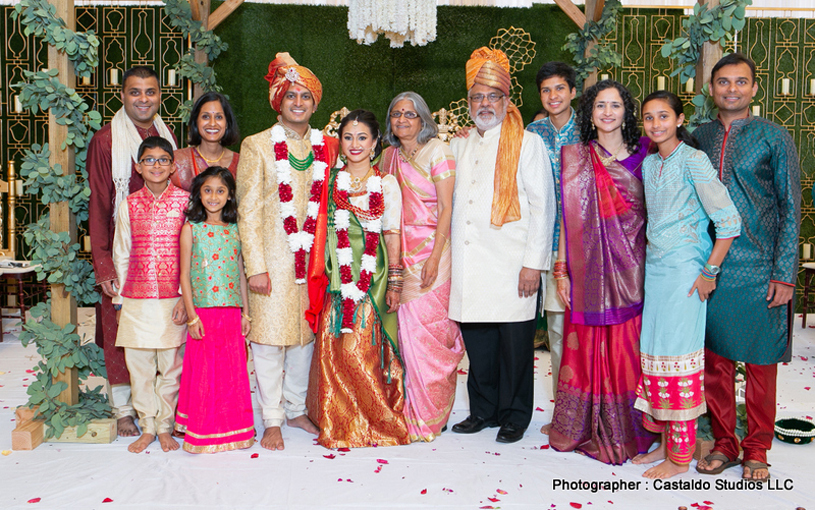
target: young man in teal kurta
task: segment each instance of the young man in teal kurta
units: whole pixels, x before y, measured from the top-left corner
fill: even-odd
[[[709,301],[706,332],[705,394],[716,441],[712,454],[698,463],[697,470],[703,473],[715,474],[735,463],[739,453],[735,433],[736,417],[734,387],[735,361],[743,361],[746,366],[746,405],[749,431],[742,442],[744,477],[759,480],[769,478],[766,453],[771,447],[775,415],[777,365],[787,352],[789,333],[788,310],[794,291],[796,278],[801,196],[799,160],[792,137],[784,128],[768,120],[750,115],[750,102],[757,92],[754,63],[744,55],[736,53],[725,56],[713,68],[710,88],[719,113],[718,119],[699,127],[694,133],[728,190],[742,218],[742,235],[735,240],[723,264],[725,268]]]

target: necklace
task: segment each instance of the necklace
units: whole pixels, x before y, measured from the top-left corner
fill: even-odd
[[[420,147],[421,146],[417,144],[416,146],[411,152],[409,156],[406,155],[402,147],[400,147],[399,152],[400,158],[403,162],[407,162],[412,161],[415,155],[418,151]]]
[[[290,151],[288,155],[288,160],[292,168],[300,172],[304,171],[310,167],[314,161],[314,154],[313,150],[303,159],[296,158]]]
[[[222,146],[222,150],[218,158],[217,158],[213,160],[208,159],[201,153],[200,149],[196,148],[196,151],[201,158],[209,165],[211,165],[221,160],[223,157],[225,153],[226,148]]]
[[[373,167],[369,167],[368,172],[362,177],[357,177],[352,175],[348,172],[351,176],[350,189],[351,195],[360,193],[363,189],[367,180],[373,173]]]
[[[599,156],[604,166],[608,166],[611,163],[616,160],[616,156],[623,147],[625,143],[623,140],[618,146],[616,150],[612,153],[598,142],[597,145],[601,147],[601,148],[610,155],[607,156]]]
[[[328,167],[324,139],[321,132],[313,129],[310,134],[312,149],[310,165],[312,169],[312,182],[306,216],[301,229],[298,229],[293,200],[291,161],[290,154],[288,150],[286,132],[281,126],[277,125],[271,129],[271,139],[274,145],[276,179],[278,183],[278,196],[280,204],[280,216],[290,249],[294,255],[295,283],[303,285],[306,281],[306,256],[310,251],[312,247],[316,230],[317,218],[326,171]]]

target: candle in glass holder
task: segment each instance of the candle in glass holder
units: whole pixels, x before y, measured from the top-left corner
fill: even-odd
[[[659,76],[657,79],[657,89],[660,90],[664,90],[666,85],[666,81],[664,76]]]
[[[19,95],[15,95],[14,98],[14,112],[19,114],[23,112],[23,108]]]
[[[693,93],[694,91],[694,78],[689,78],[685,85],[685,89],[686,93]]]
[[[758,105],[754,105],[752,108],[752,112],[753,116],[760,116],[761,112],[761,107]]]
[[[609,74],[601,74],[601,80],[608,80],[609,78]]]
[[[814,95],[815,97],[815,79],[811,79],[810,82],[810,95]]]
[[[782,79],[782,95],[786,95],[785,96],[790,94],[790,80],[789,78],[786,78]]]
[[[115,69],[115,68],[110,70],[110,84],[113,86],[118,86],[119,84],[118,73],[118,69]]]
[[[168,85],[172,87],[176,87],[176,72],[173,68],[168,71]]]
[[[84,236],[83,241],[83,252],[89,253],[91,250],[91,240],[90,236]]]
[[[810,259],[812,256],[812,244],[810,243],[804,243],[803,246],[803,256],[802,258],[806,260]]]
[[[90,76],[83,76],[81,81],[82,85],[87,86],[91,84],[91,81]]]

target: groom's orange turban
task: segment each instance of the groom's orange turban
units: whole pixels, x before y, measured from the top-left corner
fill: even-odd
[[[270,84],[269,97],[272,108],[279,113],[283,97],[293,83],[301,85],[310,90],[316,106],[320,102],[322,95],[322,85],[314,73],[306,67],[298,65],[288,52],[276,53],[276,58],[269,64],[268,73],[265,78]]]

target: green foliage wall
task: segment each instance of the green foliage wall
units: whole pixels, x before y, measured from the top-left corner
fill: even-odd
[[[422,94],[433,112],[465,96],[465,63],[474,49],[488,44],[499,28],[524,28],[536,43],[536,57],[516,76],[524,89],[522,113],[528,121],[540,107],[535,81],[536,70],[546,61],[558,59],[571,62],[570,54],[561,50],[566,35],[576,29],[576,25],[556,6],[537,5],[530,9],[438,7],[437,40],[423,47],[407,46],[393,50],[383,36],[372,46],[360,45],[349,39],[347,27],[347,8],[340,7],[282,6],[244,3],[216,31],[231,46],[214,64],[218,78],[239,117],[242,137],[270,127],[274,120],[274,113],[268,103],[268,84],[265,80],[269,63],[277,52],[288,51],[297,62],[313,70],[324,85],[324,98],[311,124],[321,127],[327,123],[330,113],[343,107],[371,109],[381,119],[394,95],[407,89]]]

